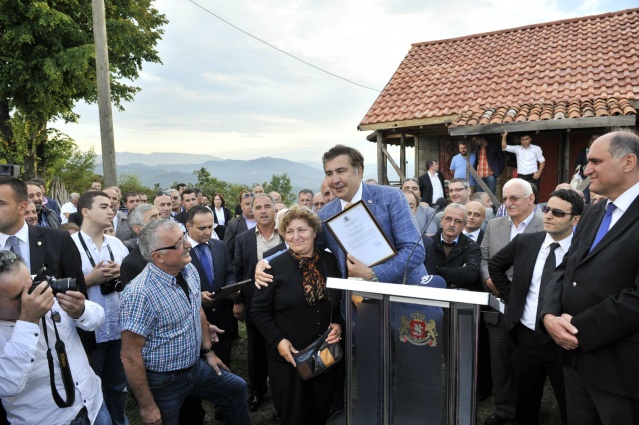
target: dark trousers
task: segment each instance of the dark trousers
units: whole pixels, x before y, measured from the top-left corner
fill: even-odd
[[[518,178],[520,178],[532,184],[535,184],[536,188],[539,190],[540,179],[533,179],[533,174],[518,174]]]
[[[563,370],[566,389],[568,425],[634,425],[639,424],[639,400],[628,398],[586,386],[581,377],[576,367],[572,366],[564,366]]]
[[[495,413],[504,419],[513,420],[515,416],[516,394],[516,390],[512,374],[512,349],[507,327],[507,321],[505,316],[497,313],[490,312],[484,313],[490,342],[491,372],[492,376]]]
[[[270,374],[271,393],[274,406],[279,416],[281,425],[322,425],[326,422],[333,398],[335,382],[338,377],[339,371],[335,367],[306,381],[301,379],[296,369],[289,363],[283,363],[271,360],[268,364]]]
[[[265,340],[254,324],[246,324],[247,338],[247,351],[249,382],[249,388],[251,395],[261,397],[265,395],[268,389],[267,385],[268,369],[267,350]]]
[[[120,357],[121,345],[121,340],[121,339],[98,343],[96,347],[92,352],[90,364],[95,373],[99,376],[102,381],[102,389],[104,398],[104,402],[108,410],[114,425],[128,425],[128,420],[126,416],[126,407],[128,394],[126,377]]]
[[[566,407],[566,398],[562,366],[560,362],[560,347],[552,341],[542,344],[533,331],[519,323],[514,330],[514,334],[516,345],[514,349],[512,358],[515,384],[517,388],[516,421],[517,425],[538,425],[541,405],[546,376],[550,379],[560,411],[563,424],[567,424]]]

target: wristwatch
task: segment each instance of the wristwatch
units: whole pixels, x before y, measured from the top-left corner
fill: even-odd
[[[371,267],[371,277],[370,281],[373,282],[379,282],[379,280],[374,270]]]
[[[208,347],[208,348],[200,350],[200,356],[204,356],[208,353],[213,351],[212,347]]]

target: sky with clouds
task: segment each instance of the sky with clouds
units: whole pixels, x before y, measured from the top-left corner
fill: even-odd
[[[208,154],[227,159],[252,159],[264,156],[278,157],[301,162],[320,160],[321,154],[336,143],[348,144],[362,150],[368,163],[375,160],[375,145],[365,140],[369,132],[358,132],[357,126],[379,93],[341,80],[302,63],[240,32],[209,13],[206,9],[257,37],[309,63],[362,85],[382,90],[410,48],[411,43],[443,39],[637,7],[636,0],[540,0],[533,2],[489,0],[451,0],[444,2],[417,0],[262,0],[258,2],[207,0],[156,0],[155,7],[170,20],[158,48],[163,64],[145,64],[136,85],[142,89],[133,102],[125,104],[125,112],[113,111],[116,152],[178,152]],[[51,124],[76,140],[82,151],[92,147],[101,154],[97,105],[78,104],[76,111],[82,116],[78,124]]]

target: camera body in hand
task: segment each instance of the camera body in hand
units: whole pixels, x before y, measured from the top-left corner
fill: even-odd
[[[76,280],[75,278],[61,278],[57,279],[54,277],[45,275],[46,265],[37,273],[33,280],[33,284],[28,293],[31,294],[35,288],[39,285],[44,281],[48,282],[48,287],[52,288],[53,294],[55,295],[59,293],[65,293],[68,291],[78,291]]]

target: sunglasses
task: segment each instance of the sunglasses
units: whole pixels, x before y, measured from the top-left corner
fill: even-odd
[[[254,197],[255,195],[252,193],[246,193],[242,195],[241,199],[245,199],[250,197]]]
[[[185,235],[175,244],[176,245],[159,248],[152,252],[156,252],[164,250],[178,250],[183,246],[185,241],[187,240],[187,236]]]
[[[543,206],[540,208],[543,213],[546,214],[550,211],[554,217],[561,218],[565,217],[567,215],[572,216],[575,214],[565,212],[561,210],[555,209],[550,209],[552,208],[545,206]]]

